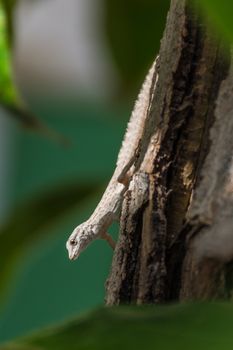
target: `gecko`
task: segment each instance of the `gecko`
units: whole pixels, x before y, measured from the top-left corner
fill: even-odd
[[[134,174],[135,168],[134,164],[138,157],[140,150],[140,144],[146,120],[148,109],[150,105],[152,97],[151,91],[154,85],[154,76],[157,81],[158,56],[157,56],[147,74],[136,101],[128,123],[125,135],[118,156],[115,170],[109,183],[99,203],[93,213],[88,220],[77,226],[71,234],[66,244],[70,261],[78,258],[80,254],[90,243],[99,238],[106,240],[110,246],[114,249],[115,243],[111,236],[107,232],[107,230],[112,223],[120,220],[121,208],[125,193],[129,186],[130,180]]]

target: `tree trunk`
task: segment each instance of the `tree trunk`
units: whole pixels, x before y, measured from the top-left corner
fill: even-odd
[[[154,79],[154,85],[151,91],[151,102],[144,131],[140,156],[138,160],[139,168],[132,180],[123,203],[120,227],[120,236],[114,255],[111,273],[108,280],[106,302],[110,305],[122,303],[159,303],[177,300],[228,298],[232,293],[233,269],[231,262],[233,254],[233,181],[231,181],[233,140],[233,75],[230,69],[230,50],[224,47],[220,39],[215,37],[196,7],[190,7],[190,0],[172,0],[159,55],[159,66]]]

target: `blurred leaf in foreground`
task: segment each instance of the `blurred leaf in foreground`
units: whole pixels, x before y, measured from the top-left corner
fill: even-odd
[[[11,61],[9,45],[7,31],[7,26],[6,15],[3,7],[0,1],[0,88],[1,86],[0,93],[0,99],[1,103],[10,106],[15,106],[20,103],[20,99],[17,91],[13,82],[13,79],[11,65]]]
[[[233,43],[233,23],[232,19],[233,7],[233,2],[232,2],[228,0],[198,0],[200,6],[204,9],[207,16],[213,23],[215,27],[219,29],[225,37]]]
[[[47,228],[58,223],[68,212],[82,204],[85,198],[92,195],[97,192],[98,185],[94,184],[92,185],[89,184],[80,186],[74,185],[61,187],[39,196],[40,197],[25,204],[20,205],[11,216],[5,226],[0,231],[0,245],[1,249],[0,256],[0,296],[7,286],[7,281],[11,275],[13,269],[17,263],[18,259],[28,245],[38,239],[42,237]]]
[[[58,134],[56,131],[51,129],[38,119],[34,115],[28,111],[23,102],[19,94],[14,82],[11,64],[11,59],[10,44],[12,33],[11,34],[12,20],[12,13],[13,7],[15,0],[0,1],[0,104],[5,111],[9,112],[9,115],[13,117],[21,123],[25,127],[32,130],[37,131],[54,140],[66,145],[68,142],[63,136]]]
[[[120,74],[124,82],[124,85],[131,94],[137,86],[139,87],[150,65],[159,49],[159,45],[165,25],[167,13],[170,5],[170,0],[127,0],[105,0],[105,20],[106,32],[109,45]]]
[[[5,11],[7,20],[7,34],[9,42],[11,43],[12,39],[12,16],[14,5],[16,4],[16,0],[0,0]]]
[[[207,304],[203,303],[197,304],[186,304],[163,306],[130,307],[103,308],[91,313],[84,318],[80,318],[56,328],[42,331],[34,336],[20,340],[11,344],[0,347],[0,350],[31,350],[35,349],[46,350],[89,350],[130,349],[138,350],[145,349],[150,350],[154,349],[181,350],[193,349],[214,350],[231,350],[233,347],[233,335],[232,331],[233,315],[233,305],[225,303],[211,303]]]

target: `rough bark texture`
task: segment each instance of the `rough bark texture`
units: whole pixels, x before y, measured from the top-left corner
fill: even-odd
[[[207,25],[196,9],[190,7],[189,0],[172,0],[165,31],[161,44],[157,77],[151,93],[152,99],[142,140],[141,154],[138,160],[139,167],[125,198],[122,211],[120,236],[114,256],[111,273],[107,283],[107,304],[131,303],[158,303],[180,299],[214,298],[231,295],[232,267],[230,262],[233,257],[233,184],[230,179],[232,165],[233,133],[233,75],[229,72],[230,60],[220,41],[212,36]]]

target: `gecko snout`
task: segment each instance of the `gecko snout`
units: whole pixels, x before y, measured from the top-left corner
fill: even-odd
[[[77,254],[76,249],[77,243],[76,239],[69,239],[66,244],[66,247],[68,251],[69,259],[71,260],[75,260],[77,258]]]

